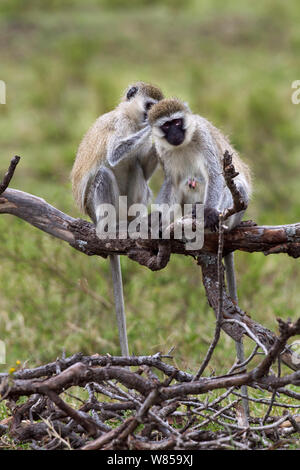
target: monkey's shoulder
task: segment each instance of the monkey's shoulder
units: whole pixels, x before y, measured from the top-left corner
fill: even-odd
[[[103,132],[106,133],[114,132],[116,128],[118,121],[118,117],[117,113],[113,110],[98,117],[90,129],[97,133]]]

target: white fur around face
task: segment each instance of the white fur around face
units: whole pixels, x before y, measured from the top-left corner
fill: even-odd
[[[156,104],[158,101],[148,96],[143,94],[138,93],[129,101],[125,101],[118,105],[122,108],[121,112],[125,112],[132,121],[139,125],[143,125],[147,123],[145,119],[146,103],[151,103]]]
[[[181,148],[189,144],[195,131],[196,127],[193,117],[192,113],[185,113],[181,111],[172,114],[172,115],[167,117],[163,117],[156,121],[153,127],[152,132],[154,142],[159,152],[164,151],[176,151]],[[165,139],[165,134],[160,128],[163,124],[174,119],[183,119],[183,127],[185,130],[185,138],[181,145],[175,146],[171,144]]]
[[[185,113],[181,111],[174,113],[170,116],[164,116],[159,119],[155,122],[155,127],[160,127],[167,122],[170,121],[177,119],[184,119],[185,115]]]
[[[145,107],[146,103],[150,103],[154,104],[158,101],[154,99],[149,97],[149,96],[141,94],[137,94],[137,95],[134,99],[136,103],[136,105],[139,109],[140,111],[145,112]]]
[[[178,200],[185,204],[191,204],[204,201],[206,184],[208,178],[207,169],[205,164],[204,149],[201,148],[201,139],[199,142],[199,138],[192,140],[197,128],[197,120],[192,113],[181,113],[180,118],[184,119],[185,137],[183,143],[177,146],[172,145],[165,139],[164,134],[160,128],[155,125],[152,131],[153,138],[156,149],[164,168],[165,172],[171,179],[178,192]],[[195,180],[195,187],[190,187],[188,183],[189,180]],[[178,119],[176,112],[166,120]]]

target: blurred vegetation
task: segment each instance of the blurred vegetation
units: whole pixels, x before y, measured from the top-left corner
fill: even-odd
[[[300,153],[300,106],[291,104],[292,82],[299,78],[300,6],[297,0],[250,1],[190,0],[183,2],[171,0],[64,0],[2,0],[0,6],[0,79],[7,83],[7,105],[0,105],[1,172],[6,170],[11,157],[16,154],[23,156],[11,186],[37,195],[75,217],[80,216],[73,205],[69,175],[78,145],[84,133],[97,117],[115,106],[124,89],[131,81],[142,80],[159,84],[167,96],[177,96],[188,101],[193,110],[203,115],[224,130],[253,169],[255,192],[247,216],[260,224],[292,223],[300,220],[299,189]],[[67,245],[10,216],[0,216],[0,336],[7,344],[7,365],[0,366],[0,370],[8,370],[18,359],[31,365],[55,359],[64,349],[67,355],[80,351],[87,353],[119,353],[108,261],[79,254]],[[194,371],[206,351],[214,330],[214,316],[207,304],[199,269],[191,259],[173,256],[167,269],[153,273],[127,259],[122,260],[130,349],[135,354],[166,352],[174,345],[175,364]],[[296,318],[300,313],[299,263],[284,255],[265,257],[261,254],[237,253],[236,259],[241,307],[270,329],[277,329],[276,316]],[[219,374],[235,359],[233,340],[223,335],[211,363]],[[155,194],[159,188],[162,175],[159,171],[151,182]]]

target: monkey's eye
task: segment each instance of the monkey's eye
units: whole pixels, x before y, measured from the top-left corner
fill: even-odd
[[[126,98],[129,100],[136,95],[136,94],[138,90],[138,88],[136,87],[131,87],[127,93]]]
[[[153,102],[148,102],[145,104],[145,108],[148,112],[154,104]]]
[[[167,132],[169,129],[171,124],[170,120],[169,122],[165,122],[161,127],[161,128],[163,132]]]
[[[183,120],[181,119],[175,119],[173,122],[175,126],[180,127],[184,126],[183,125]]]

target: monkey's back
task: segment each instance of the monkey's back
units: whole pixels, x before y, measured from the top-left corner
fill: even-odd
[[[234,148],[230,142],[228,137],[224,135],[222,131],[214,126],[213,124],[206,120],[208,126],[215,143],[218,149],[219,156],[221,163],[225,152],[227,149],[231,155],[232,153],[232,162],[237,172],[243,177],[244,177],[247,183],[249,191],[249,196],[252,191],[252,184],[251,171],[249,167],[240,157],[238,153]]]
[[[84,198],[85,188],[88,182],[96,172],[99,166],[106,161],[108,138],[115,129],[117,121],[116,111],[114,110],[99,117],[85,134],[78,148],[75,161],[72,169],[71,176],[73,195],[76,203],[80,210],[85,212],[84,203]]]

